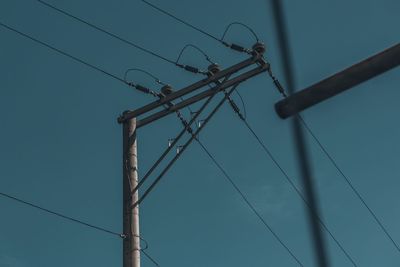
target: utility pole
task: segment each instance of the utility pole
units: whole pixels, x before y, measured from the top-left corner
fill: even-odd
[[[123,128],[123,238],[123,267],[140,267],[140,255],[141,251],[140,246],[139,217],[139,204],[143,199],[154,187],[200,131],[206,123],[215,113],[224,102],[227,97],[220,101],[207,117],[202,127],[198,128],[189,140],[185,144],[182,151],[171,160],[157,178],[143,194],[140,200],[138,190],[142,183],[146,180],[182,137],[215,95],[228,89],[228,95],[233,92],[238,85],[243,82],[268,70],[270,66],[263,58],[265,48],[263,44],[257,43],[254,47],[249,58],[223,70],[219,70],[219,67],[213,68],[209,68],[209,72],[206,78],[194,83],[174,92],[171,88],[169,93],[159,95],[147,88],[141,86],[139,90],[145,93],[160,97],[157,100],[135,110],[125,111],[118,119],[118,123],[122,124]],[[146,125],[178,111],[196,102],[209,98],[203,103],[203,107],[199,109],[190,121],[172,143],[138,183],[137,160],[137,141],[136,134],[137,130]],[[148,254],[144,253],[145,256],[149,258]]]
[[[123,242],[123,267],[140,267],[140,243],[139,220],[139,205],[133,206],[133,205],[138,199],[138,191],[132,192],[133,188],[137,186],[138,182],[137,163],[137,148],[136,125],[136,118],[127,119],[123,124],[123,232],[125,235]]]

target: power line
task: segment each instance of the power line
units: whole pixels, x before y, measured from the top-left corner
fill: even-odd
[[[122,238],[127,238],[126,233],[119,233],[91,224],[75,218],[56,212],[29,202],[2,192],[0,192],[0,196],[4,197],[23,204],[36,209],[69,221],[88,227],[93,229],[113,235]],[[146,239],[145,241],[142,237],[138,237],[146,243],[146,248],[141,250],[145,256],[157,266],[159,266],[159,264],[145,251],[148,247]]]
[[[156,266],[160,266],[157,261],[148,254],[145,250],[141,250],[142,253]]]
[[[221,39],[203,30],[184,20],[179,18],[173,14],[161,8],[150,2],[145,0],[141,0],[142,2],[156,10],[166,15],[183,24],[211,38],[219,42],[223,42]]]
[[[92,224],[87,223],[81,220],[70,217],[60,213],[42,207],[27,201],[18,198],[2,192],[0,192],[0,195],[7,198],[18,202],[34,208],[42,211],[56,216],[65,219],[88,227],[100,231],[116,236],[123,238],[125,238],[125,234],[118,233]]]
[[[378,217],[362,196],[357,189],[353,184],[350,179],[341,169],[338,165],[336,161],[333,157],[327,150],[319,139],[314,133],[302,117],[298,115],[299,119],[314,140],[338,172],[344,179],[353,192],[360,201],[368,211],[378,225],[387,237],[395,247],[398,252],[400,252],[400,248],[386,228]]]
[[[195,140],[201,147],[208,156],[221,171],[226,179],[229,181],[236,191],[240,194],[242,198],[248,206],[255,214],[276,239],[287,251],[300,266],[304,266],[294,254],[276,233],[272,228],[255,208],[251,203],[246,196],[240,189],[233,180],[227,173],[222,166],[209,151],[202,142],[198,139],[198,131],[194,132],[190,125],[194,118],[188,123],[183,117],[180,113],[177,113],[178,118],[181,120],[184,126],[184,131],[186,131],[192,136],[191,140]],[[231,101],[230,94],[235,91],[236,85],[229,93],[225,91],[225,95],[224,100],[228,100]],[[210,117],[209,115],[205,122],[206,123]],[[224,101],[219,102],[223,103]]]
[[[143,47],[117,35],[100,27],[93,24],[70,13],[57,7],[46,2],[41,0],[36,0],[36,1],[45,6],[76,20],[88,26],[108,35],[119,40],[144,52],[148,54],[158,58],[174,65],[176,65],[174,61],[167,58],[161,55]]]
[[[83,60],[66,52],[59,49],[31,36],[20,31],[16,29],[1,22],[0,21],[0,26],[2,26],[7,29],[14,32],[39,44],[45,47],[58,53],[86,66],[104,74],[125,84],[139,91],[142,91],[148,89],[144,87],[134,83],[128,82],[124,79],[117,76],[94,65]]]
[[[7,29],[16,33],[35,42],[52,50],[84,65],[102,73],[108,76],[121,82],[125,83],[125,81],[121,78],[96,66],[85,61],[79,58],[61,50],[42,41],[20,31],[16,29],[1,22],[0,21],[0,25]]]
[[[231,27],[231,26],[236,25],[240,25],[248,29],[255,38],[257,43],[259,43],[259,40],[257,35],[254,30],[253,30],[248,26],[243,23],[237,22],[233,22],[231,23],[226,27],[224,32],[221,38],[218,37],[196,26],[189,22],[184,20],[154,4],[148,1],[144,0],[139,0],[141,1],[152,8],[162,13],[163,14],[168,16],[182,24],[218,42],[229,48],[239,52],[250,53],[251,53],[251,49],[248,49],[234,43],[229,43],[224,40],[226,34]]]
[[[279,163],[276,159],[272,153],[257,134],[250,125],[243,115],[235,108],[233,108],[235,112],[244,123],[248,129],[252,134],[264,151],[284,176],[288,182],[300,197],[309,210],[311,208],[305,197],[298,187],[295,184],[284,169]],[[323,220],[316,213],[315,215],[319,222],[339,248],[344,254],[348,260],[352,263],[353,266],[357,267],[357,265],[353,259],[350,255],[337,239],[331,231]],[[230,101],[231,105],[233,102],[231,99]]]
[[[239,194],[247,205],[259,219],[263,224],[271,233],[274,237],[286,250],[291,256],[300,266],[304,266],[301,262],[294,254],[278,235],[266,221],[248,199],[247,197],[240,189],[222,166],[218,162],[215,158],[202,143],[201,141],[196,138],[196,140],[198,143],[208,156],[214,163],[217,167],[223,174],[224,176]]]

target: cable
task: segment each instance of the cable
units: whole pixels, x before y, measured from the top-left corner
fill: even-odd
[[[16,29],[1,22],[0,21],[0,25],[7,29],[33,41],[54,51],[78,62],[102,73],[119,81],[125,83],[125,81],[121,78],[89,63],[74,56],[65,52],[46,43],[35,38]]]
[[[149,247],[148,243],[145,239],[140,236],[136,235],[139,239],[145,243],[145,248],[141,248],[140,251],[141,252],[156,266],[160,266],[157,262],[157,261],[153,260],[155,259],[151,257],[149,253],[146,252],[146,251]]]
[[[309,133],[315,141],[322,151],[327,157],[332,164],[336,169],[338,172],[344,179],[353,192],[368,211],[378,225],[387,237],[395,247],[398,252],[400,252],[400,248],[399,246],[378,217],[359,192],[355,186],[354,186],[349,177],[347,177],[338,165],[333,157],[327,150],[320,140],[319,139],[314,133],[305,121],[300,115],[298,115],[299,119]]]
[[[150,2],[145,0],[141,0],[142,2],[160,12],[189,27],[211,38],[219,42],[221,42],[221,40],[217,37],[185,21],[166,11],[159,7],[154,4],[150,3]]]
[[[323,152],[334,167],[346,182],[350,188],[356,196],[368,211],[378,225],[398,252],[400,252],[400,246],[396,242],[389,232],[375,213],[365,200],[351,181],[350,177],[347,177],[338,165],[332,155],[328,151],[316,135],[311,129],[299,113],[296,117],[304,127],[320,148],[322,152]],[[270,68],[268,72],[274,83],[277,89],[285,99],[288,96],[284,89],[276,77],[272,73]]]
[[[192,44],[188,44],[184,46],[180,52],[178,57],[176,61],[175,62],[177,65],[183,53],[187,48],[191,47],[197,50],[198,51],[202,54],[203,54],[205,58],[209,63],[214,64],[214,63],[208,55],[201,49],[197,46]]]
[[[303,265],[300,261],[283,241],[261,215],[251,203],[246,196],[240,189],[233,180],[228,174],[223,167],[219,164],[215,158],[201,142],[197,139],[196,140],[198,143],[208,156],[214,163],[228,181],[240,195],[241,196],[243,200],[247,205],[259,219],[263,224],[271,233],[275,238],[286,250],[297,263],[301,266],[303,266]]]
[[[2,26],[7,29],[16,33],[37,43],[58,53],[84,65],[104,74],[123,83],[140,91],[144,93],[154,94],[154,92],[153,92],[147,88],[140,85],[131,83],[126,81],[126,72],[124,79],[117,76],[98,67],[83,60],[63,51],[35,38],[1,22],[0,21],[0,26]],[[141,70],[144,72],[146,71]]]
[[[127,69],[124,75],[124,80],[127,84],[128,83],[127,80],[127,76],[129,72],[134,71],[141,72],[149,76],[154,79],[156,83],[163,85],[167,85],[161,81],[161,80],[149,72],[139,68],[129,68],[131,69]]]
[[[42,207],[37,205],[30,202],[25,201],[13,196],[0,192],[1,197],[2,196],[18,202],[34,208],[45,212],[56,216],[62,218],[88,227],[100,231],[113,235],[117,236],[121,238],[126,238],[125,234],[118,233],[104,228],[87,223],[78,219],[73,218],[62,214]]]
[[[222,39],[215,36],[203,30],[184,20],[179,18],[173,14],[148,1],[144,0],[139,0],[141,1],[152,8],[164,14],[185,25],[191,28],[196,31],[197,31],[210,38],[222,44],[227,47],[239,52],[241,52],[251,54],[252,50],[233,43],[230,44],[226,42]],[[254,31],[249,27],[246,25],[242,23],[236,22],[234,22],[227,26],[227,28],[223,36],[224,37],[226,33],[227,29],[229,29],[232,25],[239,24],[247,28],[253,33],[256,38],[257,41],[259,39],[258,38]]]
[[[44,1],[40,0],[35,0],[45,6],[76,20],[84,24],[108,35],[119,40],[144,52],[148,54],[158,58],[174,65],[175,65],[175,62],[150,50],[136,44],[130,41],[110,32],[89,22],[74,15],[59,8]]]
[[[243,121],[246,126],[263,149],[263,150],[273,162],[280,171],[283,174],[287,181],[299,196],[302,200],[308,209],[312,209],[311,208],[304,195],[296,185],[276,159],[272,153],[253,129],[248,122],[244,117],[244,116],[238,113],[239,118]],[[346,257],[352,264],[352,265],[356,267],[358,266],[350,255],[337,239],[331,231],[326,224],[318,214],[313,214],[317,219],[321,225],[329,235]],[[235,109],[233,110],[237,113]]]
[[[246,196],[235,183],[233,180],[216,160],[215,158],[198,138],[198,130],[195,134],[190,125],[183,117],[180,113],[177,113],[178,118],[180,119],[184,126],[184,130],[188,132],[192,137],[202,148],[214,163],[221,171],[237,192],[238,192],[249,207],[261,221],[264,225],[273,235],[276,239],[288,252],[300,266],[303,266],[301,262],[298,259],[273,230],[265,220],[255,208],[247,198]],[[230,100],[230,94],[236,89],[237,85],[229,92],[224,91],[225,95],[223,102],[227,99]],[[186,143],[185,145],[180,153],[186,148]],[[209,116],[206,120],[208,121]],[[204,127],[204,123],[203,125],[202,127]],[[137,202],[140,203],[140,201]]]
[[[246,120],[247,116],[246,106],[243,99],[243,98],[239,92],[240,91],[235,91],[239,98],[242,104],[243,110],[243,116]]]
[[[161,266],[144,250],[141,250],[142,253],[156,266]]]
[[[245,24],[240,22],[233,22],[229,24],[226,28],[220,40],[222,40],[223,41],[226,35],[230,28],[234,25],[239,25],[244,27],[251,32],[254,37],[255,37],[256,43],[259,42],[259,39],[256,33],[255,32],[255,31]]]

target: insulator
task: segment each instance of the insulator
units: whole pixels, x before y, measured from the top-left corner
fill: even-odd
[[[208,66],[208,72],[213,75],[214,75],[220,71],[220,68],[218,64],[214,63]]]
[[[173,91],[172,87],[169,85],[164,85],[161,89],[162,94],[166,96],[172,93]]]
[[[265,43],[258,42],[257,43],[253,45],[252,49],[258,53],[260,54],[264,54],[266,50],[266,48],[264,44]]]
[[[240,109],[239,108],[233,100],[229,99],[229,101],[231,105],[235,112],[239,114],[240,113]]]
[[[185,70],[195,73],[199,73],[199,69],[198,68],[187,65],[185,65],[184,68]]]
[[[282,85],[280,84],[279,80],[275,79],[273,79],[273,81],[275,85],[279,91],[280,93],[285,94],[285,91]]]
[[[147,88],[138,84],[134,86],[136,87],[135,88],[140,91],[148,94],[150,93],[150,89]]]
[[[231,49],[241,52],[246,52],[247,50],[247,49],[243,47],[232,43],[230,46]]]

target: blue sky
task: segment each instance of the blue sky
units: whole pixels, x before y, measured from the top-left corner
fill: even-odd
[[[137,108],[152,100],[121,83],[34,43],[0,27],[0,85],[0,178],[1,191],[117,232],[121,232],[121,154],[121,129],[115,120],[124,110]],[[248,208],[197,144],[193,144],[141,206],[141,234],[149,243],[149,253],[163,266],[298,266]],[[399,181],[400,126],[397,122],[400,77],[398,68],[305,112],[304,117],[383,222],[395,240],[400,243],[400,216],[397,209]],[[321,1],[284,1],[294,62],[296,86],[298,90],[388,47],[399,42],[400,2],[393,0]],[[226,169],[257,209],[305,266],[313,266],[313,257],[303,203],[230,108],[226,104],[201,134],[202,141]],[[0,266],[20,267],[75,266],[121,266],[121,239],[43,213],[6,199],[0,199]],[[3,0],[0,4],[0,20],[121,77],[127,68],[139,67],[151,72],[177,89],[202,78],[185,72],[46,8],[35,1]],[[188,43],[197,44],[222,66],[226,67],[246,58],[155,11],[139,1],[50,1],[53,4],[172,59],[176,58],[181,48]],[[309,144],[323,216],[333,233],[360,266],[400,266],[400,256],[328,160],[310,138]],[[160,6],[216,35],[222,34],[225,26],[233,21],[241,21],[252,27],[268,47],[267,56],[278,78],[282,76],[281,67],[270,5],[265,0],[233,1],[205,1],[153,0]],[[289,121],[281,121],[274,112],[273,104],[281,98],[266,75],[260,75],[238,87],[246,103],[248,120],[295,182],[301,187],[297,172]],[[139,131],[139,172],[142,176],[167,145],[168,140],[177,134],[181,126],[173,115]],[[327,238],[332,266],[352,266],[333,242]],[[232,41],[248,46],[253,45],[252,35],[240,28],[234,28],[228,36]],[[207,63],[201,55],[189,50],[183,59],[189,64],[205,67]],[[158,89],[149,78],[136,73],[131,78]],[[153,266],[144,257],[142,266]]]

